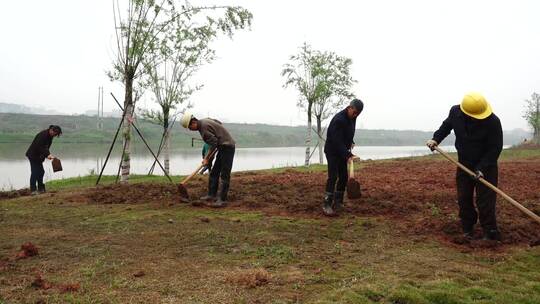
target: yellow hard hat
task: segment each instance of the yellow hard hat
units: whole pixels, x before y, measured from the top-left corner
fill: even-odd
[[[471,92],[466,94],[463,98],[462,102],[460,106],[462,112],[471,117],[478,119],[484,119],[488,117],[492,114],[492,108],[486,100],[481,94],[475,92]]]
[[[188,128],[190,122],[193,116],[190,112],[185,112],[182,117],[180,122],[181,124],[184,128]]]

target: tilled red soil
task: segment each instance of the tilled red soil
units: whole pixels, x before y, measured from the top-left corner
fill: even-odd
[[[16,190],[6,191],[0,191],[0,200],[5,199],[9,199],[23,196],[27,196],[31,194],[31,193],[30,189],[25,188],[25,189]]]
[[[360,216],[375,216],[394,223],[397,233],[419,236],[432,236],[444,242],[455,244],[463,244],[458,217],[455,184],[455,166],[448,162],[436,160],[417,160],[404,159],[386,162],[364,162],[364,167],[356,170],[356,179],[360,182],[362,189],[362,198],[353,200],[346,199],[345,213]],[[261,173],[250,172],[234,174],[232,178],[230,196],[230,208],[261,211],[269,214],[304,217],[322,217],[321,206],[326,176],[325,172],[305,173],[289,170],[282,173]],[[112,185],[89,189],[71,198],[74,201],[103,204],[114,203],[158,203],[164,205],[179,203],[176,185],[168,184],[147,184]],[[508,194],[535,213],[540,215],[540,158],[501,162],[499,172],[499,187]],[[499,197],[497,208],[498,221],[503,237],[503,244],[536,244],[540,238],[540,226]],[[198,177],[186,185],[192,200],[204,195],[206,190],[207,177]]]

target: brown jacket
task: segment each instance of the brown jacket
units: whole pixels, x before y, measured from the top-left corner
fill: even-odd
[[[228,146],[235,147],[235,142],[230,134],[222,125],[219,121],[209,118],[198,120],[199,132],[203,140],[212,147],[223,146]]]

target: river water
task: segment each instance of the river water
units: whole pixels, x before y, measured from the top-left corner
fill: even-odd
[[[46,160],[44,164],[45,170],[45,181],[87,175],[100,172],[108,150],[107,144],[53,144],[50,152],[61,159],[63,168],[61,172],[53,173],[50,161]],[[273,147],[271,148],[237,148],[232,171],[240,171],[304,165],[305,147]],[[27,146],[26,144],[0,144],[0,190],[17,189],[27,187],[29,182],[30,168],[28,160],[24,156]],[[384,159],[402,157],[419,156],[431,153],[425,146],[356,146],[353,152],[363,159]],[[202,157],[200,148],[183,148],[173,150],[171,154],[170,170],[172,175],[185,175],[191,173],[200,163]],[[153,162],[153,158],[144,146],[135,146],[132,151],[131,172],[137,174],[147,174],[149,169]],[[117,147],[108,162],[104,172],[107,175],[116,175],[118,168],[121,152]],[[312,156],[312,162],[318,162],[318,151]],[[153,174],[162,174],[161,170],[157,164]],[[441,147],[448,151],[455,151],[454,147]]]

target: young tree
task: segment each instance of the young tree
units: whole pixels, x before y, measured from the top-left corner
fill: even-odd
[[[540,94],[535,92],[531,95],[531,99],[525,100],[526,104],[525,112],[524,112],[523,116],[527,121],[527,122],[533,131],[533,142],[540,145]]]
[[[284,87],[294,86],[299,91],[300,97],[297,103],[297,106],[307,111],[307,125],[306,142],[305,165],[309,166],[312,120],[312,107],[317,98],[317,80],[316,57],[319,52],[311,50],[311,46],[304,42],[299,54],[290,56],[289,63],[285,64],[281,73],[286,79]]]
[[[322,164],[322,145],[320,141],[322,130],[322,121],[327,118],[344,102],[344,98],[352,96],[349,90],[354,82],[349,74],[349,68],[352,63],[350,59],[338,56],[334,53],[330,52],[321,52],[313,49],[305,42],[300,49],[299,54],[290,56],[289,63],[285,64],[281,74],[286,80],[284,87],[294,86],[300,92],[300,98],[297,104],[299,107],[306,110],[308,119],[307,124],[305,166],[309,165],[312,126],[312,117],[315,117],[317,121],[317,132],[319,135],[319,150],[320,160]]]
[[[313,107],[313,115],[316,119],[318,139],[319,143],[318,147],[319,153],[319,162],[323,165],[323,143],[321,139],[323,137],[322,126],[322,122],[333,115],[336,111],[340,110],[347,101],[353,98],[352,87],[356,81],[350,75],[350,67],[352,63],[351,59],[345,57],[341,57],[332,52],[325,52],[320,54],[317,65],[320,85],[318,87],[319,91]]]
[[[221,6],[206,6],[202,7],[194,6],[186,1],[162,0],[128,0],[126,13],[123,17],[117,0],[113,0],[113,8],[116,33],[116,53],[113,63],[113,70],[108,73],[111,79],[121,81],[125,88],[124,107],[126,114],[124,120],[124,156],[122,160],[122,175],[121,182],[128,182],[130,170],[130,140],[132,115],[135,104],[133,96],[135,88],[146,71],[141,67],[146,59],[150,58],[172,37],[178,37],[177,33],[170,31],[178,28],[174,26],[180,18],[192,18],[204,11],[212,11],[218,9],[224,10],[224,17],[216,18],[208,17],[207,22],[211,23],[222,31],[230,35],[234,29],[242,28],[250,24],[252,17],[250,12],[240,7]]]
[[[142,111],[144,117],[163,126],[163,146],[165,171],[169,171],[170,139],[169,125],[170,121],[170,113],[175,110],[183,112],[192,105],[188,101],[193,93],[201,89],[203,85],[190,85],[190,80],[203,64],[210,63],[215,57],[215,51],[210,47],[210,43],[221,34],[226,34],[231,37],[234,29],[243,28],[251,23],[251,14],[242,9],[229,7],[212,7],[210,12],[210,8],[195,10],[190,14],[182,14],[172,22],[167,25],[164,30],[164,37],[159,45],[155,45],[147,59],[143,61],[145,73],[145,87],[149,88],[153,93],[155,100],[160,107],[160,111],[146,110]],[[225,13],[221,18],[215,15]]]

